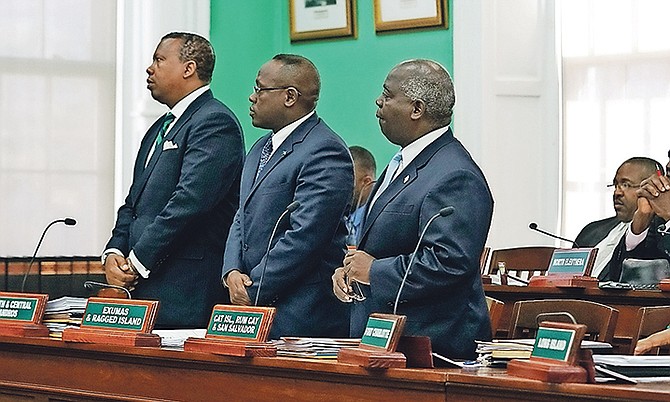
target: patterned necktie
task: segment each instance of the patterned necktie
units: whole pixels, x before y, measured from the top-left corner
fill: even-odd
[[[386,172],[384,179],[377,192],[377,194],[381,194],[387,188],[395,174],[402,161],[402,156],[401,151],[398,151],[389,163]]]
[[[165,134],[169,125],[174,121],[175,117],[171,112],[168,112],[165,116],[160,130],[156,138],[156,150],[162,144],[164,137]]]
[[[272,140],[272,136],[270,136],[264,145],[262,150],[258,167],[255,180],[257,180],[261,173],[263,169],[269,160],[273,150]]]
[[[389,163],[387,167],[385,175],[383,180],[381,184],[375,193],[373,198],[368,209],[368,213],[370,212],[375,202],[378,198],[386,189],[388,187],[400,165],[402,162],[402,156],[401,151],[398,151]]]

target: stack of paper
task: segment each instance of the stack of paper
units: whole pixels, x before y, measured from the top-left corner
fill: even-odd
[[[480,357],[479,360],[488,360],[492,362],[495,361],[508,360],[516,358],[529,359],[533,349],[533,343],[528,344],[521,339],[522,343],[515,340],[494,340],[490,342],[477,341],[477,348],[476,350]]]
[[[273,342],[277,348],[277,354],[283,356],[315,358],[337,358],[338,351],[343,348],[351,348],[356,347],[360,344],[360,339],[346,339],[322,338],[282,337],[281,339]]]
[[[67,327],[80,327],[82,318],[86,306],[87,298],[64,296],[54,300],[47,301],[43,322],[50,330],[49,336],[54,338],[61,339],[63,330]]]
[[[490,342],[477,341],[477,348],[476,350],[479,355],[478,361],[486,365],[501,366],[505,366],[508,361],[512,359],[529,359],[532,353],[534,347],[535,339],[509,339],[507,340],[494,340]],[[581,349],[606,350],[613,348],[609,343],[586,340],[582,340]]]
[[[154,330],[151,332],[161,337],[161,347],[173,349],[182,349],[186,340],[191,337],[196,338],[204,338],[206,334],[206,329],[174,329],[170,330]]]

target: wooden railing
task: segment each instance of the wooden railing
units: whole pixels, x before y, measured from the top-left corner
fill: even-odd
[[[64,295],[86,297],[92,295],[92,291],[85,289],[82,284],[87,280],[104,281],[104,272],[98,256],[70,256],[68,257],[39,257],[35,259],[25,285],[25,293],[48,293],[51,300]],[[0,290],[20,292],[24,276],[29,267],[30,257],[0,257]]]

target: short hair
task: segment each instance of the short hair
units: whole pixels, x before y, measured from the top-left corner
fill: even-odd
[[[376,162],[372,153],[365,148],[360,146],[350,146],[349,149],[353,159],[355,165],[359,166],[365,171],[375,176],[376,174]]]
[[[303,56],[292,54],[277,54],[271,59],[279,62],[283,64],[282,74],[293,82],[286,82],[287,85],[303,85],[306,87],[298,88],[304,95],[313,97],[312,100],[315,104],[319,97],[321,84],[319,72],[316,67],[310,60]]]
[[[455,102],[455,92],[453,82],[449,74],[445,68],[435,61],[424,59],[414,59],[400,63],[396,68],[403,67],[409,72],[406,77],[400,84],[400,88],[406,96],[413,100],[422,100],[426,106],[426,115],[433,121],[441,126],[450,124],[452,119],[453,109]]]
[[[633,157],[628,159],[620,165],[622,166],[626,164],[634,164],[638,166],[643,169],[643,175],[648,176],[652,175],[658,170],[663,174],[665,174],[663,166],[658,162],[652,158],[644,157]]]
[[[172,32],[166,35],[160,40],[171,39],[180,39],[182,43],[179,56],[180,62],[193,61],[196,63],[196,73],[199,79],[206,83],[210,83],[214,69],[215,63],[215,55],[214,50],[210,42],[203,37],[195,33],[177,32]]]

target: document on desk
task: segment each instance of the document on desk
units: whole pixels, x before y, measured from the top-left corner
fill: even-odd
[[[154,330],[151,332],[161,337],[161,347],[176,349],[183,349],[184,343],[189,337],[198,338],[205,338],[206,333],[206,329],[183,329],[161,330]]]
[[[620,355],[594,355],[593,358],[595,364],[629,377],[638,378],[670,377],[670,356],[648,356],[644,355],[640,356]]]

